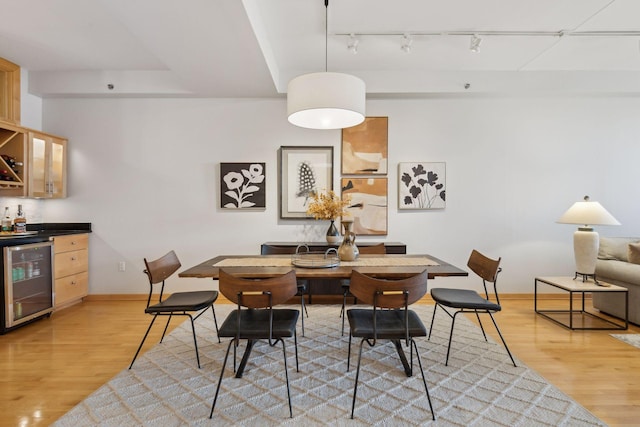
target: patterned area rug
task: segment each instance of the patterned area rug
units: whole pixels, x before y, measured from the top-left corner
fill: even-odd
[[[517,359],[518,368],[514,367],[501,344],[485,342],[478,327],[461,315],[457,321],[449,366],[444,365],[451,319],[442,313],[436,317],[436,327],[430,341],[417,339],[436,417],[433,423],[419,372],[408,378],[402,369],[394,346],[388,343],[371,348],[365,345],[354,421],[350,417],[358,345],[354,340],[351,371],[346,373],[348,337],[340,337],[340,305],[311,305],[305,322],[306,336],[298,339],[300,371],[296,373],[293,342],[286,342],[294,418],[289,417],[281,347],[271,349],[267,343],[256,344],[242,379],[234,378],[230,359],[212,421],[208,417],[227,343],[217,343],[212,317],[205,314],[196,323],[202,368],[197,369],[189,322],[183,323],[159,344],[140,356],[131,370],[124,370],[57,421],[54,426],[184,426],[211,426],[339,425],[360,426],[364,425],[507,426],[588,426],[605,424]],[[427,326],[431,320],[432,306],[413,305]],[[216,305],[217,317],[222,320],[234,305]]]
[[[640,348],[640,334],[609,334],[613,337],[637,348]]]

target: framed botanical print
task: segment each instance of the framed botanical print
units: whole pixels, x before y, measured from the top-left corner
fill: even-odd
[[[310,217],[306,212],[313,193],[333,190],[333,146],[282,146],[279,150],[279,203],[280,219],[306,219]]]
[[[387,203],[388,198],[387,183],[387,178],[365,178],[355,177],[351,178],[343,177],[341,181],[342,193],[343,198],[348,194],[351,198],[351,202],[347,210],[353,220],[353,224],[352,231],[359,235],[387,235],[388,214]]]
[[[417,210],[444,209],[446,205],[446,163],[442,162],[408,162],[404,163],[399,163],[398,174],[398,208],[406,210]]]
[[[264,209],[266,205],[265,163],[220,163],[220,206],[224,209]]]
[[[342,168],[341,170],[343,175],[386,175],[388,167],[388,117],[367,117],[362,124],[351,127],[342,129]]]

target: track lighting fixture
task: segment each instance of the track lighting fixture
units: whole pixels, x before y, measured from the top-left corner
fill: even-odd
[[[401,50],[406,53],[411,53],[412,46],[413,40],[410,34],[406,32],[403,36],[402,41]]]
[[[358,53],[358,49],[359,41],[356,37],[355,34],[351,33],[347,47],[348,50],[354,55]]]
[[[472,34],[471,37],[470,46],[470,50],[475,53],[479,52],[480,50],[480,45],[482,41],[483,40],[476,35],[477,34]]]

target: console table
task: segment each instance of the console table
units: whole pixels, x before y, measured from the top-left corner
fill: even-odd
[[[262,247],[267,246],[282,248],[289,248],[292,254],[295,253],[296,248],[301,245],[305,245],[308,246],[310,251],[319,251],[323,252],[330,248],[338,249],[341,243],[331,244],[324,242],[312,242],[308,243],[294,242],[266,242],[261,245],[261,254],[262,252]],[[387,254],[406,254],[406,244],[399,242],[384,242],[385,248]],[[381,242],[363,241],[356,241],[356,246],[361,247],[378,245]]]

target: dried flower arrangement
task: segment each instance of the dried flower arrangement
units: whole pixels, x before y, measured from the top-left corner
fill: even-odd
[[[349,214],[346,210],[351,201],[350,196],[347,196],[343,199],[336,195],[334,191],[331,190],[327,192],[313,193],[311,197],[311,201],[307,210],[307,214],[313,216],[316,220],[320,219],[325,220],[335,220],[339,217],[349,216]]]

